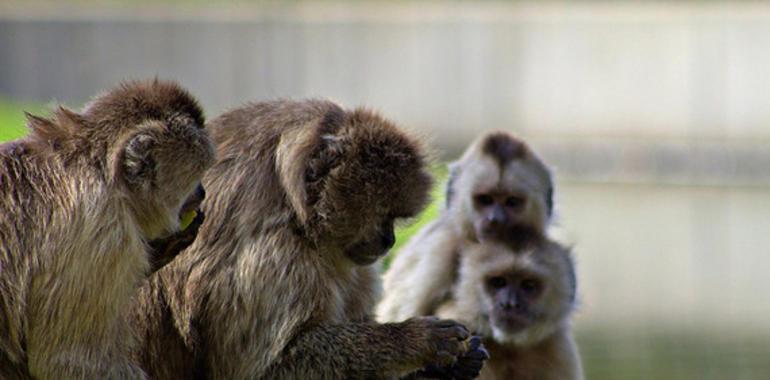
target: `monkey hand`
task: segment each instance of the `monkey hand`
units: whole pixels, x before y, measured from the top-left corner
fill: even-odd
[[[417,328],[419,333],[420,338],[417,344],[417,349],[421,354],[419,358],[421,362],[419,366],[433,365],[443,367],[447,367],[456,363],[459,356],[465,352],[466,348],[464,342],[470,335],[467,329],[461,324],[452,320],[444,320],[433,317],[416,317],[405,321],[405,323]]]
[[[465,342],[467,345],[467,351],[457,357],[457,362],[450,366],[442,367],[434,365],[430,365],[417,373],[417,378],[449,379],[462,380],[469,380],[478,377],[485,361],[489,358],[489,354],[481,343],[481,339],[477,335]]]
[[[172,261],[177,255],[193,243],[205,218],[203,211],[197,210],[196,215],[185,229],[176,232],[166,237],[153,240],[149,242],[151,267],[151,273],[153,273]]]
[[[457,363],[450,368],[454,379],[472,379],[478,377],[485,361],[491,357],[481,342],[481,338],[478,336],[473,336],[468,342],[468,348],[466,352],[458,357]]]

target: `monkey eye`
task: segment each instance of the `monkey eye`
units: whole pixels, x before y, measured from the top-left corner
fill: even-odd
[[[475,196],[475,201],[479,204],[483,206],[488,206],[494,203],[494,201],[493,197],[487,194],[480,194]]]
[[[521,281],[520,286],[521,289],[524,293],[532,295],[537,293],[540,289],[540,282],[534,279],[525,279]]]
[[[488,285],[493,288],[495,289],[499,289],[505,287],[507,284],[506,278],[498,276],[497,277],[493,277],[488,280]]]
[[[520,196],[510,196],[508,197],[507,197],[505,202],[505,206],[511,208],[518,208],[524,205],[526,199]]]

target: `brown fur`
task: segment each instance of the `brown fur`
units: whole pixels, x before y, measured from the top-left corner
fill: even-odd
[[[345,111],[332,102],[312,100],[257,103],[229,111],[208,125],[218,148],[219,160],[203,179],[208,195],[202,207],[208,215],[194,244],[154,276],[139,297],[135,316],[143,347],[136,355],[153,378],[162,379],[197,378],[243,379],[344,378],[386,378],[405,374],[432,362],[449,363],[461,350],[459,340],[467,337],[467,331],[455,322],[421,318],[385,325],[372,322],[370,316],[378,291],[377,275],[371,264],[392,245],[392,219],[415,215],[425,204],[430,183],[421,146],[387,121],[366,110]]]
[[[438,306],[436,315],[443,318],[454,318],[467,324],[473,332],[481,335],[490,354],[490,358],[481,373],[480,379],[499,379],[566,380],[583,378],[578,350],[571,333],[569,318],[574,308],[576,288],[575,274],[570,252],[554,242],[547,241],[534,247],[520,251],[513,251],[502,245],[475,244],[467,249],[460,265],[460,279],[449,300]],[[520,331],[508,332],[496,325],[491,316],[494,312],[492,297],[486,283],[490,277],[505,275],[522,275],[526,273],[532,274],[544,281],[543,292],[537,300],[528,305],[535,321]]]
[[[0,378],[136,379],[145,377],[144,373],[127,358],[132,339],[124,316],[132,296],[148,273],[150,264],[145,242],[176,230],[178,210],[186,195],[193,189],[206,167],[213,162],[213,145],[202,128],[202,115],[194,99],[174,83],[157,81],[125,83],[91,101],[81,114],[59,107],[51,119],[28,115],[31,132],[26,138],[2,145],[0,149]]]
[[[545,231],[551,215],[553,186],[550,174],[547,168],[525,143],[505,132],[492,132],[482,136],[473,143],[458,161],[450,165],[450,178],[447,185],[447,207],[437,219],[420,230],[395,256],[388,271],[384,276],[384,297],[377,307],[377,319],[384,322],[402,320],[409,317],[434,314],[436,306],[449,296],[449,292],[457,280],[458,265],[466,245],[482,240],[499,241],[501,237],[513,248],[521,248],[544,239]],[[480,236],[475,226],[485,217],[475,209],[474,194],[487,193],[500,197],[514,195],[526,201],[510,219],[510,228],[505,231],[505,236]]]

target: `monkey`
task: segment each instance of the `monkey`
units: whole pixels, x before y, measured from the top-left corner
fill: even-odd
[[[156,80],[126,82],[92,99],[79,113],[59,105],[48,118],[27,114],[29,132],[26,137],[0,145],[0,379],[56,378],[87,379],[144,379],[147,375],[130,358],[133,340],[127,318],[132,298],[149,274],[155,259],[147,243],[177,240],[188,235],[179,231],[180,210],[195,207],[203,172],[214,163],[214,145],[205,129],[202,112],[196,100],[185,90],[173,82]]]
[[[468,329],[454,321],[424,316],[387,324],[376,323],[371,316],[380,287],[374,264],[395,244],[394,222],[416,215],[425,205],[433,179],[426,168],[427,156],[421,142],[401,130],[392,122],[365,108],[346,110],[332,101],[313,99],[256,102],[228,111],[206,124],[217,147],[218,162],[205,174],[203,182],[208,194],[201,207],[206,216],[197,239],[173,261],[153,275],[137,296],[132,320],[141,343],[134,356],[153,379],[199,378],[248,379],[378,379],[406,377],[432,364],[446,366],[459,363],[480,369],[479,359],[468,364],[462,356],[478,347],[468,346]]]
[[[417,316],[434,314],[435,307],[448,297],[450,290],[457,280],[458,265],[466,245],[478,242],[501,242],[515,249],[520,249],[544,239],[553,209],[553,183],[549,169],[525,143],[506,132],[498,131],[484,134],[472,143],[459,160],[449,165],[449,178],[446,191],[446,206],[437,219],[427,224],[397,252],[388,269],[383,276],[384,294],[377,307],[377,319],[381,322],[391,322]]]
[[[576,301],[576,279],[572,257],[570,250],[553,241],[546,240],[533,246],[517,251],[504,244],[496,242],[469,245],[460,262],[459,279],[451,298],[437,307],[436,315],[442,318],[453,318],[466,324],[475,333],[480,334],[491,357],[481,371],[480,379],[526,379],[559,380],[582,379],[583,375],[578,349],[571,332],[570,317]]]

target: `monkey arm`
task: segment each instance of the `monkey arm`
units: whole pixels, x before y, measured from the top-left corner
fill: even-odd
[[[418,318],[399,323],[378,324],[371,322],[320,325],[303,332],[290,343],[278,361],[271,367],[266,378],[278,378],[285,379],[304,378],[311,372],[316,378],[329,379],[354,378],[381,379],[397,378],[421,368],[429,363],[450,363],[463,347],[461,340],[467,338],[467,330],[453,321],[439,320],[435,318]]]
[[[302,378],[304,374],[312,373],[319,378],[395,378],[402,374],[417,370],[420,366],[418,358],[422,354],[407,343],[415,338],[409,336],[395,324],[353,323],[349,324],[319,326],[302,334],[293,341],[267,378]]]
[[[440,219],[428,225],[397,254],[383,279],[384,293],[382,301],[377,305],[377,318],[382,322],[400,321],[415,316],[432,315],[438,305],[448,297],[456,278],[459,256],[457,251],[460,240],[454,228],[449,228],[444,220]]]

